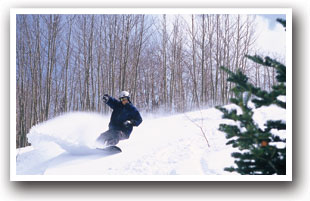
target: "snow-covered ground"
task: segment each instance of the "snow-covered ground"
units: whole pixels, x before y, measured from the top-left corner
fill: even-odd
[[[214,108],[170,116],[158,117],[143,115],[143,122],[139,127],[135,127],[129,140],[122,141],[117,145],[124,151],[118,154],[107,156],[96,150],[97,145],[95,141],[99,134],[107,130],[109,116],[93,113],[78,112],[68,113],[34,126],[27,135],[32,146],[16,150],[16,175],[23,175],[226,175],[237,174],[224,171],[225,167],[234,166],[234,160],[230,154],[236,150],[230,146],[226,145],[227,140],[224,133],[220,132],[218,128],[220,123],[235,124],[230,120],[223,120],[221,112]],[[263,126],[266,120],[272,118],[285,120],[285,110],[272,106],[267,109],[256,110],[254,116],[258,124]],[[229,104],[228,108],[234,107]]]

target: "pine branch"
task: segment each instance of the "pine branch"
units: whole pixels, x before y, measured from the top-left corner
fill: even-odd
[[[230,155],[238,160],[234,161],[237,166],[237,168],[232,167],[223,169],[226,171],[233,172],[237,172],[241,174],[286,174],[286,148],[279,148],[275,145],[269,143],[282,142],[286,143],[286,139],[281,139],[278,135],[274,135],[270,132],[272,129],[285,130],[286,126],[285,122],[279,121],[267,121],[267,128],[262,131],[253,119],[253,113],[252,109],[248,107],[248,102],[252,94],[256,97],[251,100],[255,105],[256,109],[262,106],[268,106],[272,104],[275,104],[283,108],[286,108],[286,102],[280,100],[279,96],[286,96],[286,66],[268,56],[263,58],[257,55],[254,56],[246,55],[247,58],[258,64],[268,67],[276,68],[276,77],[278,84],[273,86],[270,92],[261,89],[248,82],[247,76],[243,74],[241,70],[233,72],[224,67],[221,67],[228,75],[227,81],[231,82],[235,84],[234,88],[231,89],[234,94],[234,98],[230,98],[230,102],[235,104],[241,108],[242,114],[238,115],[236,110],[229,111],[222,107],[215,107],[223,112],[223,118],[233,120],[240,124],[237,126],[224,124],[220,124],[219,130],[225,132],[226,136],[228,140],[227,145],[231,145],[241,151],[246,149],[246,152],[235,152]],[[286,20],[277,20],[285,27],[286,27]]]
[[[285,29],[286,31],[286,20],[279,18],[277,18],[276,21],[280,23],[281,25],[282,23],[282,25]]]

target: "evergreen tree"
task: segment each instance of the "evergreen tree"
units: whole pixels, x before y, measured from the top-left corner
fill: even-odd
[[[239,106],[243,113],[238,115],[236,110],[229,111],[223,107],[216,107],[224,113],[223,118],[233,120],[239,123],[236,125],[221,124],[219,130],[226,133],[226,138],[230,140],[226,142],[241,151],[232,153],[232,157],[236,158],[235,162],[237,167],[224,168],[226,171],[235,172],[242,174],[255,174],[268,175],[273,174],[286,175],[286,146],[283,148],[276,147],[276,143],[285,143],[287,139],[282,139],[277,135],[272,134],[271,129],[282,130],[286,130],[286,123],[281,121],[267,121],[265,129],[261,129],[254,121],[252,108],[247,105],[250,100],[255,104],[255,108],[259,108],[263,106],[267,106],[274,104],[282,108],[286,109],[286,103],[280,97],[286,95],[286,66],[269,57],[262,58],[256,55],[252,56],[247,55],[246,57],[255,62],[265,66],[275,68],[277,75],[277,84],[273,86],[271,91],[269,92],[256,87],[248,82],[248,78],[239,69],[235,73],[222,66],[222,69],[229,74],[228,81],[234,83],[235,86],[232,90],[235,97],[230,99],[231,102]],[[281,23],[285,27],[287,21],[278,19],[277,21]]]

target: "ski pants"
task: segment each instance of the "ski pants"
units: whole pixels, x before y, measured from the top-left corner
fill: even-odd
[[[124,132],[119,130],[109,129],[109,130],[101,134],[97,139],[97,141],[99,141],[109,146],[113,146],[119,143],[120,140],[124,140],[129,138]]]

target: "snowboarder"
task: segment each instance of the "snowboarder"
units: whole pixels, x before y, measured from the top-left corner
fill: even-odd
[[[109,107],[113,109],[110,120],[109,126],[109,130],[101,134],[97,139],[97,141],[104,144],[108,146],[113,146],[117,144],[121,140],[128,139],[133,129],[133,126],[138,126],[141,124],[142,120],[141,116],[139,112],[136,108],[131,102],[130,99],[129,92],[125,91],[121,91],[120,95],[118,100],[106,94],[103,96],[103,100]]]

